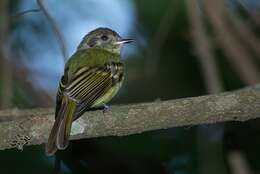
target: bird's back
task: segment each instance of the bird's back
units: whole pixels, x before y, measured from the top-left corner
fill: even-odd
[[[107,63],[112,62],[120,62],[120,55],[118,54],[113,53],[103,49],[97,48],[91,48],[83,50],[78,50],[77,52],[73,54],[66,64],[66,68],[68,72],[68,78],[70,78],[72,74],[74,74],[79,68],[86,67],[91,67],[102,66]]]

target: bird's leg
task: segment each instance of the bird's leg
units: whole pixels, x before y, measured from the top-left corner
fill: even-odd
[[[104,110],[103,111],[104,114],[109,108],[109,106],[104,103],[100,106],[92,107],[85,110],[85,112],[90,111]]]
[[[109,106],[104,103],[103,104],[103,113],[105,113],[109,108]]]
[[[84,112],[82,112],[82,114],[81,114],[76,115],[73,119],[73,121],[77,120],[80,116],[83,116],[81,115],[86,112],[87,112],[102,110],[104,114],[105,114],[105,113],[109,108],[109,106],[104,103],[100,106],[93,107],[85,109],[84,108]]]

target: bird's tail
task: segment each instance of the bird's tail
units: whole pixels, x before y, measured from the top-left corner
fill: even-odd
[[[68,98],[68,96],[64,95],[63,97],[61,106],[59,111],[57,114],[53,127],[49,136],[48,143],[47,141],[46,148],[46,154],[49,155],[53,155],[57,150],[58,149],[64,149],[68,146],[69,142],[70,133],[73,119],[74,113],[76,109],[76,102]]]

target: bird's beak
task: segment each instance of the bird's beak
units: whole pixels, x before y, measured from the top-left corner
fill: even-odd
[[[121,39],[115,43],[118,44],[118,45],[130,43],[134,41],[133,39]]]

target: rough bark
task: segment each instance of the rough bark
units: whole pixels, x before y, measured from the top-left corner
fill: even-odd
[[[92,137],[111,136],[121,136],[140,133],[147,131],[190,125],[206,124],[229,121],[244,121],[260,117],[260,85],[236,91],[204,96],[156,102],[113,106],[105,113],[98,111],[85,113],[82,117],[73,123],[72,133],[72,139],[88,138]],[[0,111],[0,118],[5,118],[0,124],[0,149],[14,148],[15,147],[22,149],[23,145],[30,145],[45,143],[54,120],[54,109],[42,109],[22,110],[14,109],[12,110]],[[13,118],[8,120],[6,118]]]

